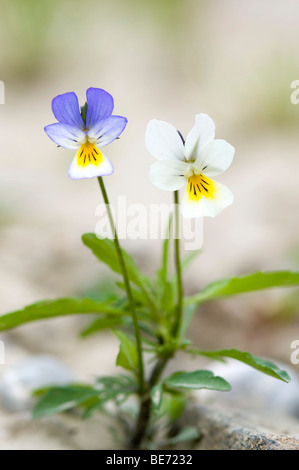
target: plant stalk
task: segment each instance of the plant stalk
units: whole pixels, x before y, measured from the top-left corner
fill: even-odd
[[[179,200],[179,195],[178,191],[174,191],[175,215],[175,237],[174,241],[175,245],[175,261],[177,277],[177,302],[176,315],[175,322],[173,328],[173,334],[176,338],[179,334],[181,326],[183,313],[183,289],[181,268],[180,255],[180,223]]]
[[[130,442],[130,449],[138,449],[140,446],[145,436],[148,426],[150,420],[151,408],[151,389],[155,386],[159,379],[167,363],[171,356],[167,355],[169,356],[160,357],[155,366],[149,379],[148,384],[148,393],[144,395],[141,405],[137,421],[137,425],[132,438]]]
[[[172,353],[162,357],[160,357],[153,370],[148,382],[148,391],[141,403],[141,406],[138,417],[135,432],[130,443],[132,449],[138,449],[146,433],[150,418],[151,400],[150,392],[159,380],[162,373],[168,361],[173,354]],[[176,315],[172,330],[172,333],[175,339],[179,335],[182,321],[183,311],[183,291],[181,267],[180,256],[180,223],[179,200],[178,191],[174,191],[175,213],[175,235],[174,239],[175,247],[175,261],[177,277],[177,300]]]
[[[102,177],[99,177],[98,179],[101,190],[106,207],[107,212],[113,236],[114,243],[122,273],[132,316],[133,323],[138,357],[139,375],[138,373],[139,387],[139,393],[141,397],[141,403],[147,390],[144,373],[141,337],[138,322],[137,315],[135,307],[135,303],[132,292],[131,288],[128,274],[122,251],[120,245],[109,201],[104,182]]]

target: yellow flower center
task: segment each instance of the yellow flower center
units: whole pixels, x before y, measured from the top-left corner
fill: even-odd
[[[77,164],[82,167],[85,167],[91,164],[95,166],[98,166],[103,160],[103,156],[99,149],[92,143],[88,141],[86,141],[86,142],[82,144],[76,156],[77,160]]]
[[[203,174],[194,174],[188,178],[187,191],[189,199],[190,200],[195,202],[199,201],[202,196],[209,199],[213,199],[215,195],[216,189],[214,182]]]

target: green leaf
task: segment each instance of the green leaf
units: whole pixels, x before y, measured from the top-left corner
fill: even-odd
[[[119,298],[119,293],[115,287],[115,283],[113,279],[107,277],[101,276],[97,281],[90,286],[85,286],[81,289],[80,289],[78,293],[79,297],[88,298],[98,301],[117,301]]]
[[[290,382],[290,378],[288,374],[285,370],[282,370],[277,366],[268,360],[262,359],[247,352],[240,351],[237,349],[224,349],[222,350],[211,351],[197,350],[188,351],[190,352],[212,358],[218,360],[223,360],[224,357],[231,358],[235,359],[248,365],[256,369],[265,374],[286,382]]]
[[[185,257],[181,264],[182,270],[188,269],[187,268],[196,257],[200,254],[202,250],[200,249],[198,250],[192,251],[190,254]]]
[[[151,391],[151,400],[154,407],[154,408],[159,409],[161,405],[162,401],[163,393],[162,384],[157,384],[159,385],[154,386]]]
[[[163,324],[169,324],[169,317],[172,321],[173,317],[173,312],[175,308],[175,294],[176,290],[174,286],[172,285],[170,281],[166,280],[162,282],[162,281],[158,279],[157,284],[156,293],[156,297],[158,306],[158,310],[161,315],[156,319]]]
[[[124,402],[132,393],[136,393],[138,389],[138,386],[135,381],[131,377],[123,375],[116,376],[109,376],[101,377],[97,379],[97,384],[99,388],[99,398],[88,406],[86,408],[83,414],[83,419],[86,419],[90,417],[95,413],[103,408],[108,401],[113,400],[118,406]]]
[[[6,314],[0,317],[0,330],[4,330],[18,326],[29,322],[51,318],[59,316],[63,316],[75,314],[97,313],[117,315],[129,314],[115,307],[109,302],[100,302],[87,298],[62,298],[55,300],[48,300],[39,302],[28,306],[23,309]]]
[[[121,268],[119,262],[115,248],[114,242],[109,239],[99,239],[95,234],[91,233],[87,233],[82,236],[82,240],[85,245],[91,250],[98,259],[109,266],[112,270],[118,274],[122,274]],[[143,285],[145,279],[141,272],[140,272],[133,259],[127,252],[122,249],[122,252],[128,273],[130,280],[138,286]]]
[[[139,320],[138,325],[139,323],[139,329],[144,332],[151,336],[151,337],[155,339],[154,345],[155,343],[156,345],[157,338],[157,334],[156,332],[147,321],[146,317],[145,321]],[[128,317],[123,323],[126,328],[131,329],[132,332],[134,328],[134,327],[132,318]],[[148,341],[148,343],[151,343],[151,339],[145,337],[144,336],[143,341]],[[137,312],[137,313],[140,319],[142,315],[142,312],[138,311]]]
[[[202,250],[200,249],[201,250],[197,250],[193,251],[184,258],[181,263],[181,269],[182,271],[186,270],[193,260],[200,254]],[[171,283],[175,286],[176,286],[177,280],[177,274],[176,273],[172,276]]]
[[[116,273],[122,275],[122,271],[119,262],[113,241],[109,239],[98,239],[94,233],[87,233],[82,236],[82,241],[94,254],[98,259],[106,264]],[[134,260],[126,251],[122,249],[122,253],[130,281],[141,288],[148,305],[151,307],[152,311],[156,310],[155,302],[151,294],[151,286],[147,277],[143,275],[136,265]]]
[[[213,372],[206,370],[198,370],[191,372],[178,372],[174,374],[168,378],[164,381],[165,385],[170,387],[192,389],[208,389],[222,391],[228,391],[232,388],[227,381],[221,377],[214,376]]]
[[[105,317],[96,318],[91,324],[81,331],[80,335],[81,337],[85,337],[105,329],[112,329],[121,326],[125,323],[125,321],[123,317],[110,316],[103,316]]]
[[[186,390],[168,389],[170,390],[165,390],[165,394],[164,392],[161,406],[159,411],[159,415],[162,416],[167,415],[170,422],[178,420],[182,414],[186,407],[187,399],[187,394]]]
[[[131,387],[136,385],[137,388],[137,383],[135,379],[130,375],[120,374],[116,375],[110,376],[102,376],[97,378],[97,383],[104,387],[104,389],[109,391],[109,393],[113,390],[118,390],[122,387],[126,387],[129,386]],[[118,331],[117,334],[119,333]]]
[[[196,440],[200,437],[200,432],[196,427],[192,426],[187,426],[181,430],[177,435],[173,437],[168,439],[167,442],[168,445],[174,445],[178,444],[182,442],[188,442]]]
[[[186,334],[189,327],[193,318],[194,314],[196,310],[196,305],[192,304],[194,305],[189,305],[185,306],[184,311],[184,313],[182,323],[180,330],[180,337],[183,338]]]
[[[201,292],[185,300],[186,304],[198,303],[205,302],[210,300],[254,291],[264,289],[279,287],[290,287],[299,285],[299,272],[285,271],[278,271],[276,272],[259,272],[243,276],[226,279],[214,282],[210,284]]]
[[[115,334],[121,342],[120,344],[120,348],[118,356],[117,355],[116,365],[123,367],[123,368],[137,373],[138,369],[138,358],[137,349],[135,344],[124,332],[120,331],[114,331]]]
[[[97,383],[101,389],[101,398],[108,400],[114,400],[118,405],[125,401],[129,395],[138,392],[138,385],[133,377],[127,376],[122,374],[117,376],[107,377],[100,377],[97,381]]]
[[[167,230],[163,244],[161,268],[157,272],[157,278],[155,283],[157,296],[157,300],[159,307],[159,311],[164,319],[164,323],[168,323],[169,317],[172,317],[173,311],[175,307],[175,297],[176,285],[173,285],[169,278],[169,268],[170,246],[170,236],[172,225],[173,214],[170,214]],[[160,321],[159,317],[157,321]]]
[[[182,271],[186,269],[193,260],[195,258],[201,253],[201,250],[196,250],[187,255],[186,257],[181,263],[181,269]],[[170,283],[173,294],[177,289],[177,274],[175,273],[172,277]],[[174,297],[174,293],[172,297],[173,299]],[[190,314],[190,309],[189,312]]]
[[[40,401],[38,402],[33,411],[33,416],[35,419],[65,411],[87,402],[92,399],[97,397],[99,395],[99,391],[92,388],[92,387],[80,385],[70,385],[72,386],[54,387],[48,390]]]
[[[84,106],[81,107],[81,115],[84,122],[85,123],[86,123],[86,119],[87,105],[87,101],[84,105]]]
[[[138,288],[138,290],[131,287],[131,289],[136,305],[141,304],[141,305],[145,304],[145,299],[143,294]],[[126,292],[126,288],[124,282],[118,281],[117,280],[116,284],[122,291]]]
[[[82,419],[87,419],[94,415],[97,411],[102,410],[104,406],[108,400],[106,400],[96,399],[93,403],[85,407],[84,411],[82,415]]]
[[[158,272],[158,276],[162,283],[166,282],[168,278],[168,266],[169,262],[170,240],[170,235],[172,224],[173,219],[173,215],[171,214],[170,213],[169,220],[167,230],[164,242],[163,241],[162,258],[162,264],[161,268]]]

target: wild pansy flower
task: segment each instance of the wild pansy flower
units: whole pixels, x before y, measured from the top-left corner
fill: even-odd
[[[151,182],[160,189],[171,191],[175,191],[187,185],[182,203],[182,215],[189,218],[200,216],[215,216],[233,202],[233,195],[227,187],[209,178],[223,173],[231,165],[235,150],[233,146],[221,139],[215,139],[215,125],[212,119],[206,114],[200,114],[195,116],[195,125],[188,134],[185,142],[179,132],[169,123],[155,119],[150,121],[146,130],[146,146],[148,150],[158,161],[151,166],[150,175]]]
[[[112,174],[114,170],[113,164],[100,150],[100,148],[110,143],[117,138],[123,132],[128,120],[124,117],[113,115],[114,101],[111,95],[102,89],[94,88],[89,88],[86,92],[87,103],[80,110],[77,95],[73,92],[65,93],[54,98],[52,102],[52,108],[54,115],[58,122],[45,127],[45,131],[50,138],[58,145],[67,149],[73,149],[78,151],[69,167],[68,174],[72,179],[82,179],[103,176]]]

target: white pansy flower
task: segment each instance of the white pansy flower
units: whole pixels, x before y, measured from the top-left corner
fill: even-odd
[[[181,207],[183,216],[189,218],[201,216],[215,216],[233,202],[233,195],[227,187],[209,178],[219,175],[231,165],[235,151],[234,147],[224,140],[215,139],[215,125],[212,119],[206,114],[200,114],[195,116],[195,125],[188,134],[185,142],[178,131],[169,123],[155,119],[150,121],[147,127],[145,140],[147,149],[158,161],[151,166],[150,173],[151,182],[160,189],[175,191],[187,186],[185,192]]]

